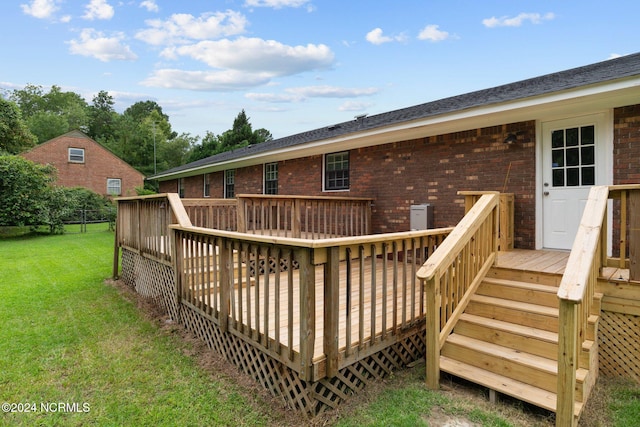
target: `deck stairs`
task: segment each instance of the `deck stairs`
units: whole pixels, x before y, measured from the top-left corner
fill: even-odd
[[[441,351],[440,366],[442,371],[488,388],[492,397],[497,392],[554,412],[556,408],[558,336],[558,299],[556,294],[562,275],[522,271],[493,267],[487,275],[472,298],[453,331],[448,337]],[[575,416],[579,416],[597,377],[597,330],[598,316],[591,316],[586,338],[579,355],[579,368],[577,372]],[[600,297],[598,296],[597,307],[599,313]]]

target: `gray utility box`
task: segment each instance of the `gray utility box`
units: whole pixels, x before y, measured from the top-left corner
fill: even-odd
[[[434,228],[433,221],[433,206],[430,204],[421,204],[417,205],[411,205],[410,216],[410,230],[419,230],[432,229]]]

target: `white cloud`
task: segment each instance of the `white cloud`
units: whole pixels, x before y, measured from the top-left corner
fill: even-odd
[[[399,35],[392,37],[383,35],[383,30],[380,28],[375,28],[366,34],[365,39],[369,42],[375,45],[379,45],[385,43],[396,41],[401,42],[406,40],[406,35]]]
[[[80,34],[80,40],[72,40],[68,42],[70,46],[70,53],[84,56],[93,57],[104,62],[108,62],[114,60],[136,60],[138,56],[134,54],[128,46],[122,43],[125,37],[123,33],[116,33],[110,37],[106,37],[103,33],[90,28],[82,30]]]
[[[547,20],[551,20],[555,18],[554,13],[548,13],[544,15],[537,13],[521,13],[514,17],[510,17],[504,16],[499,18],[493,17],[485,19],[481,22],[488,28],[501,27],[520,27],[525,21],[529,21],[534,24],[539,24]]]
[[[255,101],[272,103],[295,102],[303,102],[310,98],[351,98],[374,95],[378,92],[378,88],[348,88],[332,86],[307,86],[305,87],[297,87],[284,89],[286,93],[277,94],[271,93],[249,93],[244,96]],[[343,110],[346,111],[360,111],[362,107],[358,107],[353,110]],[[349,105],[347,103],[342,105]]]
[[[370,103],[351,101],[346,101],[339,107],[338,108],[339,111],[348,111],[352,112],[355,111],[359,112],[364,111],[368,108],[369,108],[374,104]]]
[[[305,99],[299,95],[291,94],[285,94],[263,93],[246,93],[245,97],[252,100],[261,102],[274,103],[302,102]]]
[[[114,14],[114,10],[112,6],[108,4],[106,0],[91,0],[89,4],[87,4],[85,8],[86,12],[83,16],[84,19],[91,20],[99,19],[102,20],[108,20],[112,18]]]
[[[203,91],[232,91],[245,89],[262,85],[267,83],[271,77],[269,74],[249,73],[240,72],[235,70],[215,71],[187,71],[175,69],[162,69],[156,71],[149,77],[140,83],[145,86],[158,87],[176,89],[183,89]]]
[[[145,0],[140,3],[140,7],[147,9],[147,11],[152,12],[158,12],[159,8],[157,4],[156,5],[156,0]]]
[[[56,4],[60,2],[56,0],[33,0],[28,4],[22,4],[21,7],[24,13],[33,17],[41,19],[49,18],[53,16],[54,12],[60,8]]]
[[[162,55],[166,57],[186,56],[205,63],[213,68],[237,70],[250,73],[267,73],[274,77],[292,75],[307,71],[328,68],[332,65],[334,58],[333,52],[325,45],[288,46],[276,41],[242,37],[235,40],[203,41],[196,44],[167,49]]]
[[[245,6],[252,7],[270,7],[276,9],[287,7],[291,7],[296,8],[301,7],[305,5],[309,6],[309,0],[245,0]]]
[[[421,30],[418,36],[418,39],[423,40],[428,40],[434,42],[442,41],[448,39],[450,36],[448,32],[439,30],[439,25],[428,25],[423,29]]]
[[[357,97],[364,96],[370,96],[377,93],[378,89],[373,87],[361,89],[355,88],[347,88],[325,85],[320,86],[312,86],[293,88],[287,89],[287,92],[293,93],[305,97],[341,98]]]
[[[247,21],[245,16],[235,11],[228,10],[223,12],[204,14],[197,18],[189,14],[174,14],[167,20],[147,20],[146,23],[149,28],[138,32],[134,37],[153,45],[167,45],[187,43],[191,40],[198,40],[213,39],[226,36],[242,34],[246,31]]]

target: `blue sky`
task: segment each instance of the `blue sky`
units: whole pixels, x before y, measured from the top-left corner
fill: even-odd
[[[230,128],[238,112],[244,108],[254,128],[267,128],[277,138],[349,120],[362,113],[370,115],[596,62],[640,51],[640,37],[637,32],[640,2],[625,0],[594,1],[432,0],[90,0],[3,0],[0,4],[0,35],[4,41],[0,50],[0,90],[22,89],[26,84],[42,85],[46,91],[53,85],[81,94],[88,102],[102,89],[113,95],[119,113],[136,101],[153,100],[162,106],[176,132],[203,136],[207,130],[219,134]]]

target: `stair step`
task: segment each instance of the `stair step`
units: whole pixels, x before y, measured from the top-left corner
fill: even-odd
[[[488,277],[480,284],[477,294],[502,298],[517,301],[537,304],[557,308],[559,305],[557,294],[558,287],[543,284],[531,283],[507,279],[494,278]]]
[[[442,349],[441,354],[468,364],[527,383],[535,384],[539,387],[551,392],[555,392],[557,388],[557,361],[494,344],[452,333],[447,339]]]
[[[457,361],[445,356],[440,356],[440,367],[442,371],[447,372],[453,375],[483,386],[553,412],[556,412],[557,400],[557,395],[553,393],[523,382],[511,379],[504,376],[461,362]],[[577,418],[582,410],[583,404],[580,402],[575,402],[574,414]]]
[[[497,267],[493,267],[488,273],[486,277],[492,277],[496,278],[520,281],[530,283],[534,283],[558,287],[562,278],[561,274],[537,272],[535,271],[519,270]]]
[[[506,321],[523,325],[553,332],[558,332],[558,319],[559,311],[557,308],[528,303],[481,295],[474,295],[470,300],[465,312],[471,314],[498,320]]]
[[[552,392],[557,392],[557,361],[515,349],[456,334],[451,334],[447,339],[440,354],[479,368],[523,382],[531,383],[542,389]],[[578,369],[576,373],[576,399],[581,401],[584,393],[583,386],[589,372],[585,369]]]
[[[550,359],[557,360],[558,344],[558,333],[552,332],[527,326],[520,325],[509,322],[488,318],[466,313],[463,313],[454,329],[454,333],[514,349],[525,349],[532,354]]]

